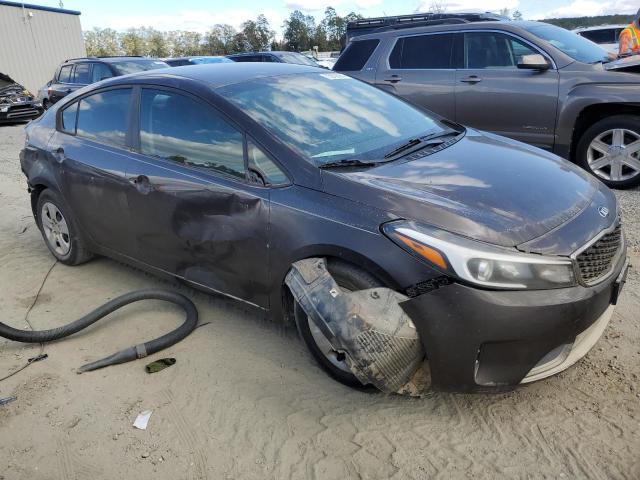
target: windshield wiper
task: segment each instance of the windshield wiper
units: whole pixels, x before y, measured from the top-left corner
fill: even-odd
[[[420,137],[411,139],[406,142],[384,156],[385,159],[391,159],[407,153],[409,150],[414,151],[429,145],[436,145],[444,143],[444,137],[456,136],[463,132],[452,129],[446,129],[441,131],[433,133]]]
[[[370,167],[376,165],[381,162],[373,162],[365,161],[354,159],[343,159],[338,161],[329,162],[319,165],[318,169],[319,168],[324,169],[336,168],[355,167]]]

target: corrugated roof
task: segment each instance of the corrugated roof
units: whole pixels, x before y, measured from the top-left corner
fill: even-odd
[[[73,15],[81,15],[81,11],[70,10],[59,8],[50,7],[24,3],[8,1],[0,0],[0,6],[9,6],[19,8],[23,8],[33,10],[37,10],[53,12],[66,14]]]

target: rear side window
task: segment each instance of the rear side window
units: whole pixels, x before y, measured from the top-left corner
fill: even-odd
[[[160,90],[143,89],[141,101],[140,122],[140,144],[142,153],[148,155],[166,159],[180,164],[210,169],[238,178],[245,179],[245,171],[242,133],[229,124],[211,107],[186,96]]]
[[[80,100],[77,125],[77,135],[104,143],[120,147],[125,147],[131,96],[131,88],[111,90],[91,95]]]
[[[74,80],[74,83],[79,84],[90,84],[90,63],[82,63],[76,65]]]
[[[113,77],[113,74],[108,66],[104,64],[100,63],[94,63],[93,66],[91,83],[97,82],[107,78]]]
[[[58,78],[58,81],[62,83],[71,83],[71,80],[73,65],[66,65],[61,68],[60,71]]]
[[[452,56],[454,41],[454,34],[432,34],[400,38],[397,42],[389,58],[390,69],[448,69],[452,68]]]
[[[369,39],[371,40],[352,41],[337,61],[334,67],[334,71],[360,71],[365,65],[379,44],[379,40],[375,39]]]

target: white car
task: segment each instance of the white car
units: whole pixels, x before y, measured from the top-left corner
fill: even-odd
[[[605,25],[603,26],[578,28],[573,30],[573,32],[598,44],[606,50],[617,54],[619,50],[619,39],[621,32],[625,29],[627,25]]]

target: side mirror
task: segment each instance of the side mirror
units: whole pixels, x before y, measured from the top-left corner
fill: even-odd
[[[549,61],[541,54],[531,54],[529,55],[524,55],[519,59],[517,67],[520,69],[535,70],[543,71],[547,70],[551,68]]]

